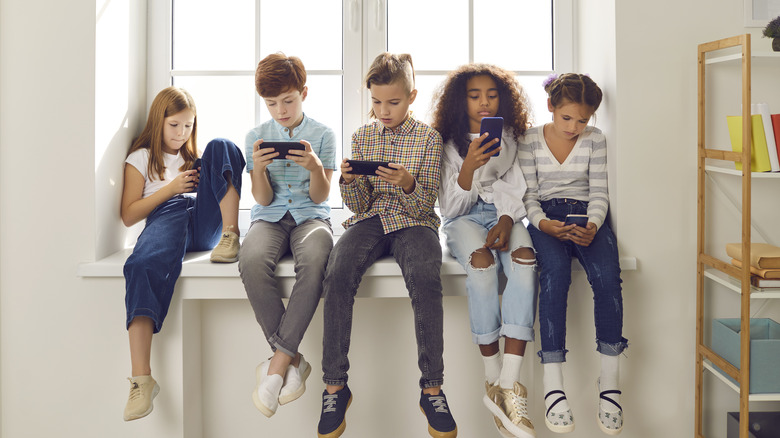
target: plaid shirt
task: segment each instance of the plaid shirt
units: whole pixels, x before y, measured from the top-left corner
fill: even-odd
[[[442,141],[440,134],[429,126],[416,120],[410,115],[395,131],[388,129],[378,121],[365,125],[357,130],[352,137],[352,158],[358,160],[386,161],[403,165],[406,170],[415,178],[415,190],[409,194],[404,193],[402,188],[383,181],[377,176],[357,176],[351,184],[344,184],[343,179],[339,182],[343,200],[349,209],[356,214],[343,223],[345,229],[362,220],[379,215],[386,234],[412,226],[427,226],[437,231],[441,221],[434,211],[434,206],[439,188]]]

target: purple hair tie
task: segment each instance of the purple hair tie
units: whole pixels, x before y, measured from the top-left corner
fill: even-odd
[[[546,79],[542,83],[544,88],[547,89],[549,85],[553,83],[559,76],[559,75],[555,73],[551,73],[553,74],[548,75]]]

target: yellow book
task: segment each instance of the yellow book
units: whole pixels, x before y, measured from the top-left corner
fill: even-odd
[[[751,167],[751,172],[762,172],[771,171],[771,167],[766,137],[762,119],[762,115],[751,115],[752,126]],[[742,116],[727,116],[727,121],[733,152],[742,152]],[[742,163],[735,163],[737,171],[742,169]]]

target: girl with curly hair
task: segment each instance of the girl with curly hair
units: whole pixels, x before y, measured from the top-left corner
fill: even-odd
[[[444,143],[439,200],[448,249],[465,269],[472,338],[478,346],[485,365],[486,392],[483,401],[494,416],[495,423],[502,435],[509,437],[532,437],[536,435],[527,410],[527,390],[520,381],[520,371],[527,342],[534,339],[535,294],[537,286],[536,259],[530,236],[522,222],[526,215],[522,199],[527,185],[516,160],[519,139],[530,126],[528,102],[524,92],[512,73],[496,66],[484,64],[469,64],[451,72],[437,93],[432,126],[442,135]],[[500,148],[487,152],[499,139],[482,144],[489,134],[480,135],[481,120],[485,117],[502,117],[504,121]],[[503,300],[499,299],[499,271],[503,272],[507,280]],[[503,357],[499,348],[499,339],[505,337]]]

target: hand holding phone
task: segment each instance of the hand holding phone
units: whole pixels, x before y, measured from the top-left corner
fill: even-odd
[[[564,225],[574,224],[580,227],[586,228],[588,221],[588,215],[578,214],[568,214],[565,220]]]
[[[379,167],[384,167],[389,168],[389,162],[381,161],[357,160],[352,160],[348,159],[347,162],[351,169],[350,174],[355,175],[376,175],[376,172]]]
[[[495,139],[499,141],[487,149],[482,153],[487,154],[498,148],[501,144],[501,137],[503,129],[503,117],[485,117],[481,119],[480,135],[487,133],[490,135],[482,142],[482,146],[490,142]],[[496,152],[493,156],[498,156],[500,152]]]
[[[302,142],[288,141],[265,141],[259,145],[260,150],[261,149],[271,148],[280,154],[273,159],[286,159],[286,157],[289,153],[290,150],[298,150],[305,151],[305,146]]]

